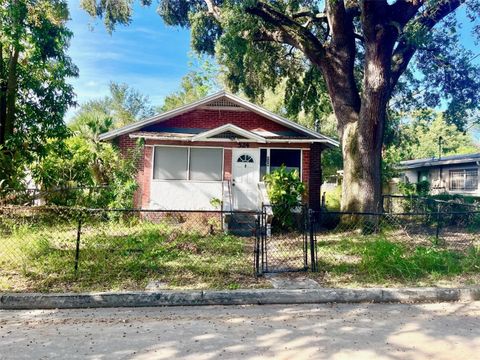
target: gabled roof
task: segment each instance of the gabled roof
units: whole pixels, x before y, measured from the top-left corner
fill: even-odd
[[[237,107],[249,110],[272,121],[299,132],[306,135],[314,141],[324,143],[332,147],[340,146],[338,141],[309,129],[283,117],[275,114],[261,107],[239,97],[224,91],[220,91],[195,102],[183,106],[128,125],[108,132],[100,135],[100,140],[110,140],[122,135],[134,132],[142,129],[143,127],[164,121],[216,101],[226,100]]]
[[[451,165],[467,163],[471,163],[480,162],[480,153],[473,154],[456,155],[448,156],[443,156],[440,158],[436,158],[418,159],[403,161],[399,163],[398,169],[412,169],[417,168],[430,167],[444,165]]]
[[[241,128],[235,125],[229,123],[219,127],[203,132],[192,137],[191,141],[217,141],[222,138],[217,136],[229,132],[235,134],[242,138],[242,141],[254,141],[262,143],[266,142],[265,138],[250,131]]]

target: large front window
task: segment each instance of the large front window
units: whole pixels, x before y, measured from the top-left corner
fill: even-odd
[[[449,176],[450,174],[450,190],[460,190],[473,191],[478,189],[478,169],[462,169],[460,170],[451,170]]]
[[[155,148],[154,159],[153,178],[157,180],[185,180],[208,181],[222,181],[223,150],[218,148],[200,148],[178,147],[169,147],[159,146]]]

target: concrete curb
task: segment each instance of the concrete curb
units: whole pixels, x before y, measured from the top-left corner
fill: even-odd
[[[85,308],[128,307],[177,306],[210,305],[237,305],[270,304],[363,303],[386,303],[390,302],[403,303],[430,302],[463,301],[471,301],[480,300],[480,287],[478,288],[390,288],[336,289],[332,288],[312,289],[262,289],[223,291],[208,290],[204,291],[178,291],[170,290],[150,292],[117,292],[95,293],[54,293],[50,294],[30,293],[5,293],[0,295],[0,309],[62,309]]]

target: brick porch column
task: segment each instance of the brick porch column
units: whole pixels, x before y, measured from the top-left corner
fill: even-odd
[[[321,158],[322,146],[318,143],[313,143],[310,148],[310,168],[308,186],[308,203],[311,209],[316,210],[320,210],[321,200],[321,189],[322,179]]]

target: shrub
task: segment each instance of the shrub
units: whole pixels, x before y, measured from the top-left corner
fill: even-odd
[[[287,229],[294,227],[295,219],[292,209],[298,207],[302,198],[305,193],[305,186],[300,179],[299,174],[297,170],[292,171],[288,171],[284,165],[269,174],[265,175],[264,179],[267,186],[268,195],[273,206],[274,215],[276,220],[281,227]]]

